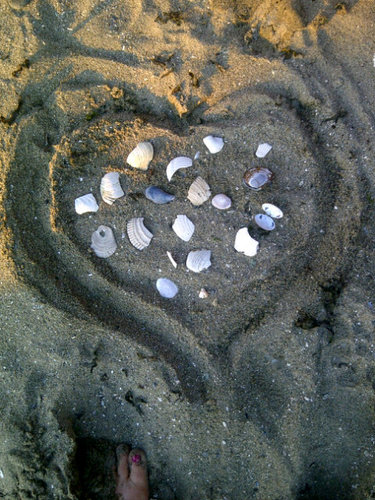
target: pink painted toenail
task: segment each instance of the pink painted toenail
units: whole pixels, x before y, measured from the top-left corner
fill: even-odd
[[[133,463],[138,465],[139,463],[140,465],[141,460],[141,456],[137,454],[136,454],[132,456],[132,461]]]

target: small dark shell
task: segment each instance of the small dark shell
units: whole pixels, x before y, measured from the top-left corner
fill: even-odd
[[[246,171],[243,177],[243,180],[246,186],[256,191],[261,189],[273,179],[274,175],[270,170],[264,167],[255,167]]]
[[[155,186],[150,186],[145,190],[145,194],[146,198],[152,201],[157,204],[163,204],[168,203],[174,200],[175,196],[171,194],[165,192],[161,189]]]

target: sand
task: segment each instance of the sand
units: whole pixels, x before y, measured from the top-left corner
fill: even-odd
[[[374,139],[375,51],[374,30],[375,8],[371,0],[270,0],[141,2],[137,0],[1,0],[0,5],[0,315],[1,390],[0,497],[7,499],[112,499],[115,491],[112,473],[115,446],[123,441],[146,449],[153,499],[265,500],[314,499],[369,499],[375,496],[374,426],[375,380]],[[205,178],[213,194],[226,193],[233,201],[228,211],[217,211],[209,201],[196,208],[185,197],[196,176]],[[108,259],[99,259],[90,248],[92,233],[101,225],[112,227],[118,250]],[[149,247],[141,252],[131,245],[126,233],[127,221],[140,216],[154,236]],[[110,171],[118,171],[125,195],[110,206],[100,199],[100,178]],[[156,152],[147,172],[125,165],[127,156],[139,141],[151,141]],[[285,214],[270,234],[256,227],[253,217],[265,202],[277,204]],[[250,191],[241,181],[245,170],[253,167],[267,167],[275,179],[261,191]],[[235,234],[243,226],[259,241],[259,253],[252,258],[234,251]],[[199,274],[186,271],[185,262],[189,250],[211,249],[211,268]],[[195,233],[188,243],[179,240],[170,227],[178,214],[185,214],[195,223]],[[164,171],[170,159],[182,155],[193,158],[199,150],[200,157],[168,182]],[[155,205],[144,197],[144,190],[154,184],[177,196],[171,204]],[[97,213],[76,215],[74,198],[91,192],[101,205]],[[172,278],[180,290],[171,301],[159,296],[155,284],[158,277]],[[202,140],[207,134],[224,138],[223,151],[210,155]],[[271,143],[272,149],[263,160],[254,156],[259,143]],[[167,250],[177,259],[177,270],[168,261]],[[209,296],[198,297],[202,286]]]

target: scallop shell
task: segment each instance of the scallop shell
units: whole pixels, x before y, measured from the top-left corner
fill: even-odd
[[[188,193],[187,197],[192,204],[196,206],[200,206],[206,201],[208,200],[211,195],[210,187],[203,178],[197,177],[190,187]]]
[[[275,227],[275,223],[272,218],[267,215],[262,214],[258,214],[254,216],[254,219],[257,225],[264,230],[268,231],[272,231]]]
[[[187,258],[186,265],[188,269],[196,273],[198,273],[210,267],[211,265],[211,250],[201,249],[203,250],[190,251]]]
[[[142,250],[147,247],[150,243],[153,236],[153,234],[145,227],[143,222],[144,218],[140,217],[141,218],[133,218],[127,222],[127,233],[130,241],[133,246],[138,249]]]
[[[163,298],[173,298],[178,292],[178,288],[176,284],[172,281],[166,278],[159,278],[156,283],[156,287],[158,291]]]
[[[274,205],[269,203],[266,203],[262,205],[262,208],[267,215],[275,219],[279,219],[283,217],[283,212],[278,207]]]
[[[75,199],[75,209],[76,213],[81,215],[82,214],[89,212],[97,212],[99,208],[99,207],[94,196],[90,193],[82,196]]]
[[[213,154],[217,153],[221,151],[224,145],[224,142],[222,138],[210,135],[203,138],[203,141],[205,145],[208,149],[211,154]]]
[[[119,180],[119,172],[111,172],[106,174],[102,177],[100,187],[100,191],[103,201],[111,205],[113,204],[115,200],[121,197],[125,194],[121,187]]]
[[[91,243],[91,247],[94,251],[97,256],[102,258],[106,258],[110,256],[115,252],[117,247],[114,235],[112,229],[106,226],[100,225],[96,231],[92,234]]]
[[[170,181],[176,171],[182,168],[187,168],[192,166],[192,159],[187,157],[181,156],[173,159],[168,165],[166,171],[168,181]]]
[[[256,153],[255,153],[258,158],[264,158],[269,152],[272,148],[272,146],[271,145],[267,143],[262,143],[264,144],[259,144],[257,149]]]
[[[173,224],[172,228],[176,235],[184,241],[189,241],[194,233],[195,227],[194,223],[185,215],[177,215],[176,219]]]
[[[161,189],[155,186],[150,186],[145,190],[145,194],[146,198],[152,201],[157,204],[165,204],[170,202],[174,200],[175,196],[171,194],[165,192]]]
[[[246,171],[243,177],[243,180],[246,186],[252,189],[257,191],[261,189],[268,183],[273,179],[274,175],[270,170],[264,167],[256,167],[250,169]]]
[[[252,238],[249,234],[247,227],[243,227],[237,232],[234,246],[236,251],[243,253],[247,256],[251,257],[256,255],[258,251],[259,247],[259,242]]]
[[[143,170],[147,170],[149,163],[153,160],[154,150],[152,144],[149,142],[140,142],[131,152],[128,156],[126,162],[131,166],[138,169]]]
[[[218,194],[213,197],[212,201],[212,205],[216,208],[220,210],[225,210],[230,208],[232,203],[230,198],[224,194]]]

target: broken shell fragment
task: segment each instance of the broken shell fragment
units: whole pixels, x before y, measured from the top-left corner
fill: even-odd
[[[103,201],[108,204],[112,205],[116,199],[121,198],[125,194],[120,184],[119,179],[119,172],[112,172],[105,174],[101,180],[100,191]]]
[[[174,200],[175,196],[166,192],[159,188],[155,186],[150,186],[145,190],[145,194],[146,198],[152,201],[157,204],[165,204],[170,202]]]
[[[184,241],[187,242],[191,239],[195,229],[194,223],[185,215],[177,215],[176,219],[173,224],[172,228],[176,235]]]
[[[173,257],[170,251],[167,251],[166,253],[168,257],[174,268],[177,268],[177,263]]]
[[[237,252],[243,253],[247,256],[251,257],[256,255],[258,251],[259,247],[259,242],[252,238],[249,233],[247,227],[244,227],[237,231],[234,247]]]
[[[258,158],[264,158],[269,152],[272,148],[272,146],[271,145],[267,143],[262,143],[264,144],[259,144],[257,149],[256,153],[255,153]]]
[[[87,194],[75,199],[75,209],[76,213],[81,215],[82,214],[89,212],[97,212],[99,208],[99,207],[94,196],[90,193],[91,194]]]
[[[264,167],[256,167],[250,169],[246,171],[243,177],[243,180],[246,186],[256,191],[261,189],[273,179],[274,175],[270,170]]]
[[[196,273],[198,273],[210,267],[211,265],[211,250],[201,249],[203,250],[190,251],[187,258],[186,265],[188,269]]]
[[[216,208],[220,210],[225,210],[230,208],[232,203],[230,198],[224,194],[218,194],[213,197],[212,201],[212,205]]]
[[[144,218],[140,217],[141,218],[134,218],[127,222],[127,233],[130,241],[133,246],[138,249],[142,250],[147,247],[150,243],[153,235],[145,226],[143,222]]]
[[[192,204],[196,206],[201,206],[204,202],[208,200],[211,195],[210,187],[204,179],[199,176],[195,180],[191,185],[189,189],[187,197]]]
[[[106,258],[110,256],[115,252],[117,247],[114,235],[112,229],[106,226],[100,225],[96,231],[92,234],[91,243],[91,247],[97,256],[102,258]]]
[[[254,219],[257,225],[264,230],[268,231],[272,231],[275,227],[275,223],[272,218],[267,215],[262,214],[258,214],[254,216]]]
[[[138,169],[143,170],[147,170],[149,164],[153,158],[154,152],[152,144],[149,142],[140,142],[131,152],[128,156],[126,162],[131,166]]]
[[[210,135],[203,138],[203,141],[205,145],[208,149],[211,154],[213,154],[217,153],[221,151],[224,145],[224,142],[222,138]]]
[[[176,171],[182,168],[187,168],[192,166],[192,159],[187,157],[181,156],[173,159],[168,165],[166,171],[168,181],[170,181]]]
[[[264,203],[266,204],[262,204],[262,208],[267,215],[275,219],[279,219],[283,217],[283,213],[281,210],[281,209],[274,205],[269,203]]]
[[[178,288],[176,284],[172,281],[166,278],[159,278],[156,283],[156,287],[160,295],[164,298],[173,298],[178,292]]]
[[[200,292],[199,293],[199,298],[200,298],[204,299],[209,297],[209,294],[205,288],[201,288]]]

